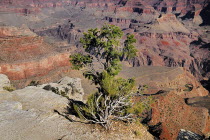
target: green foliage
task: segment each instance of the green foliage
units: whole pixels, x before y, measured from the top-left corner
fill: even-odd
[[[12,86],[4,86],[3,89],[8,91],[11,92],[15,90],[16,88],[15,87],[11,85]]]
[[[79,118],[84,119],[85,119],[85,118],[83,114],[83,112],[81,112],[80,106],[77,104],[73,104],[73,108],[75,112],[76,112],[79,117]]]
[[[107,25],[109,24],[105,25],[100,29],[97,28],[88,30],[88,32],[84,33],[84,37],[79,41],[82,43],[84,49],[87,54],[86,55],[80,54],[75,54],[69,57],[71,58],[70,62],[73,64],[73,69],[80,69],[84,67],[92,67],[93,65],[93,60],[95,60],[102,65],[104,70],[113,76],[117,75],[120,71],[121,69],[121,65],[119,64],[120,60],[120,58],[125,57],[128,59],[135,57],[136,53],[136,50],[133,44],[133,43],[137,42],[136,41],[133,35],[128,35],[123,48],[119,47],[121,46],[120,41],[123,35],[123,33],[119,27],[112,25]],[[95,79],[93,71],[88,70],[84,75],[88,78],[92,80]],[[98,84],[98,81],[92,81],[97,84]],[[101,76],[100,74],[96,76]]]
[[[90,55],[75,54],[70,56],[71,60],[71,62],[73,65],[73,69],[74,69],[78,70],[91,63],[92,63],[92,59]]]
[[[109,118],[111,116],[115,116],[115,119],[117,119],[117,116],[122,116],[129,115],[126,112],[127,106],[131,106],[132,105],[130,95],[133,91],[134,85],[134,80],[132,79],[128,79],[128,80],[120,78],[115,78],[111,76],[106,73],[106,74],[103,75],[103,79],[101,82],[101,87],[98,87],[99,91],[95,93],[90,95],[87,100],[86,105],[80,105],[78,104],[73,106],[74,110],[78,113],[77,114],[81,119],[90,120],[95,123],[100,122],[104,125],[108,124]],[[112,109],[110,108],[114,107],[112,111],[107,109]],[[115,106],[117,107],[115,109],[114,105]]]
[[[104,72],[103,75],[103,77],[100,84],[102,89],[105,90],[102,92],[108,96],[112,97],[112,98],[120,96],[125,96],[131,92],[134,87],[135,83],[134,79],[128,79],[128,80],[121,78],[115,78],[112,76],[111,76],[106,72]]]
[[[89,122],[96,123],[100,124],[106,128],[110,128],[111,120],[116,120],[131,121],[134,119],[134,115],[142,112],[149,108],[143,103],[147,102],[142,102],[135,104],[132,101],[136,89],[135,86],[135,80],[131,79],[115,78],[121,70],[120,60],[126,59],[127,60],[132,58],[136,56],[137,51],[133,45],[136,41],[133,35],[128,35],[122,47],[120,42],[123,35],[123,33],[119,27],[112,25],[107,24],[100,29],[96,29],[98,28],[88,30],[81,39],[81,42],[85,50],[85,54],[75,54],[69,57],[71,58],[70,62],[72,63],[74,69],[85,69],[84,76],[92,81],[97,86],[98,90],[96,93],[90,95],[85,105],[73,102],[73,108],[76,113],[80,118]],[[95,63],[97,63],[100,68],[96,69]]]
[[[139,115],[145,111],[149,111],[151,108],[151,106],[150,106],[154,101],[152,97],[150,96],[146,98],[141,100],[142,101],[140,101],[136,103],[131,107],[126,110],[130,113],[132,113],[138,115]]]
[[[137,50],[136,50],[134,45],[132,44],[135,43],[136,43],[136,38],[135,40],[134,35],[129,35],[128,34],[127,39],[124,43],[125,46],[123,50],[123,56],[127,56],[125,59],[127,60],[132,58],[136,56],[136,54]]]

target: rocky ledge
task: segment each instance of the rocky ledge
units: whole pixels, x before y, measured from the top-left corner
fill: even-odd
[[[153,140],[153,136],[149,133],[148,133],[146,128],[142,125],[138,126],[138,127],[134,124],[130,124],[127,126],[118,123],[114,125],[113,129],[109,132],[104,131],[102,128],[96,125],[84,124],[77,122],[72,122],[71,118],[75,117],[74,116],[66,114],[69,102],[67,98],[54,93],[54,92],[43,89],[46,85],[35,86],[31,86],[18,90],[11,92],[6,91],[1,87],[10,86],[10,82],[6,76],[1,74],[0,77],[0,123],[0,130],[1,140],[15,140],[19,139],[24,140],[48,140],[46,139],[55,140],[60,140],[58,139],[67,140],[77,140],[75,139],[84,140],[96,140],[107,139],[114,140],[118,139],[125,140],[130,139],[128,140],[142,139]],[[70,88],[80,92],[70,92],[71,96],[68,98],[78,99],[82,100],[82,91],[81,84],[79,79],[73,79],[66,77],[57,83],[51,83],[47,84],[53,87],[61,89],[65,87],[69,89],[69,91],[74,91]],[[135,135],[135,131],[141,132],[141,135]],[[67,84],[71,85],[71,88]]]

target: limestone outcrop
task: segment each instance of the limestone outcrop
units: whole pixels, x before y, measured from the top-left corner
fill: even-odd
[[[83,101],[84,91],[81,84],[81,79],[79,78],[75,78],[65,77],[63,78],[56,83],[52,83],[46,84],[41,85],[41,86],[43,89],[55,92],[57,92],[57,94],[61,94],[61,93],[68,97],[70,99],[78,100],[79,101]]]
[[[113,129],[109,135],[99,127],[94,125],[79,123],[81,122],[72,122],[71,117],[68,113],[69,101],[68,99],[51,91],[47,91],[38,86],[30,86],[25,88],[11,92],[5,92],[0,93],[0,119],[1,121],[0,126],[0,130],[1,140],[14,140],[18,139],[25,140],[47,140],[45,139],[56,140],[60,139],[67,140],[77,139],[84,140],[90,140],[97,139],[95,140],[108,139],[112,140],[119,139],[129,139],[134,140],[139,139],[144,139],[153,140],[153,136],[149,133],[148,133],[146,128],[142,126],[136,126],[131,125],[127,127],[123,124],[116,124]],[[71,81],[75,83],[77,87],[80,87],[80,81],[77,79],[71,79]],[[69,78],[65,78],[60,81],[60,84],[64,84],[69,83]],[[141,132],[142,135],[137,138],[134,133],[135,130]],[[120,126],[123,129],[119,129]],[[123,128],[126,127],[126,129]]]

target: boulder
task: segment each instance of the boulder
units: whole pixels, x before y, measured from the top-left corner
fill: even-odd
[[[67,128],[67,124],[70,122],[64,118],[60,117],[59,115],[54,113],[50,114],[44,111],[40,111],[33,108],[36,108],[42,104],[48,104],[53,106],[55,102],[50,100],[43,102],[37,102],[36,97],[32,98],[34,99],[27,100],[30,105],[26,108],[24,107],[26,103],[27,102],[23,103],[23,108],[21,103],[18,101],[5,101],[1,103],[0,104],[0,122],[1,120],[0,126],[0,130],[1,140],[18,140],[16,139],[26,140],[30,139],[31,140],[43,140],[50,139],[54,140],[63,137],[61,136],[67,134],[68,129]],[[48,109],[47,106],[43,106],[46,110]],[[35,99],[34,101],[32,100]]]
[[[67,125],[70,121],[58,115],[55,111],[56,110],[61,113],[65,113],[69,102],[67,99],[50,91],[47,91],[39,87],[35,87],[31,86],[26,88],[7,93],[0,93],[0,122],[1,120],[0,126],[0,130],[1,140],[14,140],[18,139],[25,140],[29,139],[32,140],[58,139],[60,138],[68,132]]]
[[[25,110],[32,108],[40,111],[49,112],[54,112],[54,110],[56,110],[60,112],[64,112],[67,107],[69,102],[68,99],[65,98],[50,91],[47,91],[38,87],[31,86],[23,89],[18,90],[11,92],[13,99],[22,103],[24,109],[27,109]]]
[[[203,137],[197,134],[190,131],[189,131],[182,129],[181,129],[178,135],[177,140],[203,140]]]
[[[52,83],[41,85],[42,88],[46,90],[50,90],[57,93],[58,94],[64,94],[62,95],[66,96],[71,99],[82,101],[83,99],[84,91],[81,84],[81,79],[79,78],[71,78],[66,76],[66,77],[63,78],[56,83]]]

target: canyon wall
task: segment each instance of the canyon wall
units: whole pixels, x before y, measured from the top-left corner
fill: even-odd
[[[209,30],[208,26],[202,26],[203,24],[208,25],[208,18],[204,15],[208,14],[208,10],[205,9],[209,6],[209,0],[204,0],[200,1],[192,0],[179,1],[175,0],[166,1],[152,0],[148,1],[138,0],[117,0],[113,1],[107,0],[103,1],[99,0],[83,1],[85,0],[70,0],[69,5],[80,8],[81,17],[71,18],[78,27],[77,21],[83,18],[82,13],[89,12],[97,18],[97,25],[101,26],[104,21],[121,27],[125,33],[133,33],[137,39],[138,57],[129,62],[134,66],[143,66],[148,65],[155,66],[184,67],[189,70],[196,76],[198,80],[208,79],[210,70],[208,66],[210,61],[209,45],[210,41],[209,36]],[[68,29],[68,24],[64,24],[57,28],[38,32],[39,35],[45,36],[50,34],[59,38],[68,40],[69,43],[74,43],[79,41],[79,37],[81,37],[81,31],[87,30],[90,26],[92,21],[85,21],[86,23],[79,33],[77,29],[72,32]],[[59,30],[60,36],[54,33]],[[82,28],[81,26],[76,29]]]
[[[177,138],[180,129],[184,129],[189,130],[195,133],[209,137],[209,132],[210,126],[209,121],[210,117],[208,112],[210,107],[206,106],[207,108],[196,106],[198,107],[193,107],[186,104],[186,99],[190,99],[195,97],[199,97],[208,98],[208,91],[202,87],[200,83],[196,81],[195,77],[191,74],[185,69],[180,67],[176,68],[162,67],[157,66],[141,67],[125,67],[119,75],[125,78],[135,77],[136,85],[139,86],[147,85],[149,87],[143,93],[149,95],[155,100],[152,106],[152,111],[151,118],[147,118],[147,124],[149,124],[152,133],[161,139],[173,140]],[[141,98],[142,96],[138,97]]]
[[[0,73],[8,75],[8,76],[11,81],[15,81],[17,87],[22,87],[27,85],[33,80],[37,79],[41,79],[41,77],[48,75],[48,79],[56,80],[52,74],[50,79],[50,73],[54,73],[56,75],[61,74],[69,69],[70,65],[69,60],[69,52],[56,52],[56,49],[52,46],[45,42],[43,38],[33,33],[28,29],[23,28],[7,27],[0,27],[0,45],[1,49],[0,56]],[[23,83],[18,80],[26,80],[29,82]],[[41,80],[46,82],[46,78]]]

